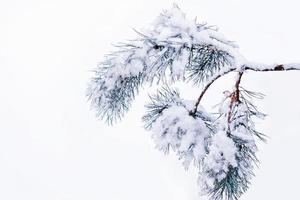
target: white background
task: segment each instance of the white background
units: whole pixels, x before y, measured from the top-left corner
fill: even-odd
[[[110,44],[136,37],[131,28],[141,29],[146,26],[164,9],[172,6],[173,1],[161,0],[78,0],[0,0],[0,199],[7,200],[153,200],[190,200],[207,199],[197,195],[198,189],[196,184],[197,174],[195,170],[185,171],[174,155],[166,156],[155,149],[149,133],[143,130],[140,119],[144,110],[143,104],[147,96],[147,87],[142,91],[124,120],[113,127],[109,127],[95,117],[86,101],[85,92],[90,72],[111,48]],[[262,111],[268,114],[267,120],[259,122],[259,129],[270,137],[268,144],[259,143],[261,163],[249,191],[240,199],[244,200],[265,199],[279,200],[286,199],[298,199],[300,159],[299,153],[300,125],[300,97],[299,92],[300,72],[283,72],[255,73],[245,74],[242,84],[245,88],[266,93],[266,98],[258,103]],[[244,56],[250,60],[272,64],[277,63],[300,62],[299,0],[185,0],[177,2],[190,19],[197,16],[199,21],[206,21],[210,24],[219,26],[221,31],[231,40],[237,41]],[[208,94],[204,102],[209,107],[219,102],[215,94],[232,85],[232,79],[226,78],[217,83]],[[187,97],[196,98],[201,89],[192,89],[188,86],[185,93]]]

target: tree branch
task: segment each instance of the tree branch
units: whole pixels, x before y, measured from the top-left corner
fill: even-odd
[[[287,71],[296,70],[300,70],[300,64],[296,63],[284,64],[272,65],[256,64],[252,63],[248,63],[242,66],[243,71],[244,71],[248,70],[258,72],[280,71]],[[192,114],[192,115],[196,113],[199,105],[204,95],[210,86],[219,78],[233,71],[235,71],[239,69],[237,68],[230,68],[225,71],[222,72],[211,78],[205,86],[198,98],[195,104],[194,109],[189,113]],[[239,98],[239,93],[238,95],[238,100]]]
[[[300,64],[294,63],[287,64],[283,64],[273,65],[269,66],[261,64],[254,64],[250,63],[245,65],[244,66],[244,70],[249,70],[259,72],[277,71],[287,71],[296,70],[300,70]]]
[[[217,79],[231,72],[236,70],[236,68],[231,68],[227,69],[228,70],[222,72],[215,76],[210,79],[202,91],[199,97],[198,98],[193,110],[192,109],[191,113],[193,116],[197,111],[197,109],[199,105],[201,100],[208,89]]]

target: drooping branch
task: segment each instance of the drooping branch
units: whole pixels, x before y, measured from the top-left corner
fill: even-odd
[[[257,72],[280,71],[300,70],[300,64],[292,63],[267,65],[246,61],[240,53],[237,45],[220,34],[217,28],[194,20],[187,19],[185,14],[175,5],[172,9],[166,10],[158,16],[148,29],[143,33],[137,31],[138,37],[115,46],[116,50],[106,56],[103,62],[96,68],[94,77],[89,85],[87,95],[91,103],[92,107],[100,118],[105,119],[110,124],[121,118],[129,109],[140,87],[145,83],[161,83],[166,87],[150,97],[151,102],[146,105],[147,112],[144,116],[145,128],[153,132],[153,138],[157,148],[165,153],[172,149],[183,163],[186,170],[192,162],[199,170],[199,183],[203,194],[207,194],[213,200],[225,199],[230,200],[237,200],[248,189],[251,179],[254,175],[253,168],[258,161],[256,154],[257,148],[254,140],[255,136],[264,141],[264,135],[256,130],[254,117],[262,119],[265,115],[257,110],[251,99],[260,95],[243,89],[240,85],[243,74],[247,70]],[[231,72],[237,73],[232,90],[221,103],[218,117],[199,106],[206,92],[216,80]],[[166,86],[170,79],[172,83],[179,80],[191,81],[195,84],[203,84],[203,90],[195,103],[190,108],[190,101],[181,98],[178,92]]]

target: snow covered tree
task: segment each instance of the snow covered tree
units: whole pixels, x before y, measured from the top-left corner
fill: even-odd
[[[262,98],[262,94],[249,91],[240,86],[244,73],[249,70],[258,72],[300,70],[300,64],[282,64],[266,65],[248,61],[239,53],[237,45],[223,36],[215,27],[199,23],[195,20],[189,20],[181,10],[175,5],[172,9],[164,11],[157,17],[152,25],[142,33],[137,31],[138,39],[117,45],[118,50],[107,55],[102,63],[96,68],[94,76],[90,82],[87,95],[92,106],[100,118],[111,124],[121,119],[131,106],[131,104],[142,85],[146,83],[156,83],[163,86],[156,94],[150,96],[150,103],[146,105],[147,112],[143,117],[146,129],[152,131],[155,144],[160,151],[167,153],[171,150],[176,153],[187,170],[192,163],[199,171],[199,186],[202,192],[214,200],[220,200],[225,199],[229,200],[238,199],[248,188],[253,174],[253,167],[258,164],[256,140],[266,141],[265,135],[256,130],[254,120],[256,118],[264,119],[265,115],[257,110],[252,98]],[[224,98],[219,105],[218,113],[211,113],[201,106],[201,101],[206,92],[215,81],[228,73],[237,73],[232,91],[224,91]],[[172,88],[172,83],[179,80],[203,85],[202,91],[197,100],[193,101],[182,99],[178,90]]]

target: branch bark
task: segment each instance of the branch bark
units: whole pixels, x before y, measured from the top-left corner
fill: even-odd
[[[259,72],[277,71],[287,71],[296,70],[300,70],[300,64],[295,63],[292,63],[288,64],[281,64],[270,66],[263,65],[259,64],[254,65],[252,64],[248,65],[244,65],[244,70],[249,70]]]

